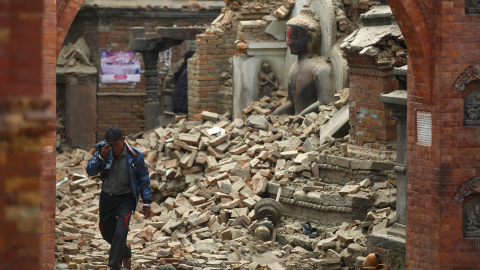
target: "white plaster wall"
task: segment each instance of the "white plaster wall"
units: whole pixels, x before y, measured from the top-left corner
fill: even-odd
[[[254,57],[238,56],[233,57],[233,109],[232,116],[233,114],[233,119],[238,118],[242,118],[242,110],[252,101],[258,99],[258,88],[259,80],[258,76],[260,69],[262,61],[261,59]]]

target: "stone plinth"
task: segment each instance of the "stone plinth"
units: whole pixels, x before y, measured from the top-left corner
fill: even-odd
[[[373,202],[367,197],[359,195],[345,195],[310,192],[306,193],[290,187],[282,187],[281,195],[279,199],[283,207],[283,211],[284,215],[302,219],[307,218],[323,225],[338,225],[344,222],[352,222],[357,219],[362,220],[366,215],[371,207],[373,207]],[[270,197],[275,198],[278,192],[280,185],[275,183],[268,183],[266,191]]]

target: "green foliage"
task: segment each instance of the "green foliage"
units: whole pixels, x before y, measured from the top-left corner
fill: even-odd
[[[388,249],[386,255],[389,262],[392,270],[405,270],[406,268],[406,257],[405,253],[402,253],[394,251],[395,250]]]

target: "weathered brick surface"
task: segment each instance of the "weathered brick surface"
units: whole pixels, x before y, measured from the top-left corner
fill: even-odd
[[[39,261],[40,265],[40,269],[53,270],[55,266],[54,261],[55,256],[54,253],[55,246],[54,242],[55,220],[55,198],[56,192],[55,185],[56,173],[55,169],[56,153],[55,147],[56,141],[56,132],[48,132],[44,137],[43,148],[40,165],[41,167],[41,184],[40,189],[41,193],[41,231]],[[51,101],[47,111],[54,115],[56,111],[56,75],[56,67],[57,51],[55,47],[58,41],[59,24],[65,21],[72,21],[84,0],[71,0],[65,9],[68,9],[68,16],[55,21],[56,11],[56,0],[43,0],[43,16],[42,23],[43,27],[42,50],[43,63],[42,68],[42,97]]]
[[[480,62],[478,50],[479,36],[475,34],[479,31],[480,26],[473,22],[478,19],[478,15],[465,15],[465,1],[388,1],[405,38],[409,53],[407,142],[407,166],[408,170],[407,193],[407,264],[410,269],[478,269],[480,262],[477,240],[462,238],[462,205],[454,204],[452,199],[459,186],[467,180],[480,173],[478,149],[480,150],[479,127],[463,127],[463,97],[471,88],[467,88],[464,93],[456,92],[453,87],[456,77],[467,67]],[[427,146],[417,143],[416,124],[416,111],[432,112],[432,146]]]
[[[48,188],[50,182],[54,184],[55,152],[54,132],[47,134],[43,142],[38,135],[28,134],[9,134],[7,122],[2,122],[0,165],[0,269],[54,269],[53,264],[54,258],[53,251],[54,247],[53,236],[54,216],[55,188]],[[7,96],[30,97],[37,100],[41,98],[53,101],[47,111],[55,111],[55,81],[56,35],[55,0],[27,0],[0,2],[0,10],[7,11],[0,14],[0,82],[1,87],[0,96],[2,103]],[[2,107],[1,120],[7,114],[28,111],[26,105],[17,111]]]

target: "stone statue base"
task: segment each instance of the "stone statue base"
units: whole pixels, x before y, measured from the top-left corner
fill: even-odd
[[[464,237],[479,238],[480,236],[480,230],[472,231],[470,231],[464,230]]]
[[[480,120],[464,120],[464,124],[467,126],[480,126]]]

